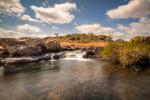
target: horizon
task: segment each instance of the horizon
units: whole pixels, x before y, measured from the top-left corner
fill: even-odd
[[[53,35],[57,33],[64,35],[74,33],[92,33],[104,35],[112,35],[113,39],[121,39],[128,40],[136,36],[150,36],[150,0],[110,0],[54,0],[38,0],[40,1],[32,0],[33,1],[27,0],[1,0],[0,3],[0,38],[9,38],[32,37],[44,37]]]

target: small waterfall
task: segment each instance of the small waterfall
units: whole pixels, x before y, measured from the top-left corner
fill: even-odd
[[[54,58],[55,54],[53,52],[51,55],[51,60],[49,61],[56,61]]]
[[[83,58],[86,53],[87,52],[77,51],[70,51],[72,52],[68,51],[70,52],[66,52],[64,56],[66,57],[63,59],[68,60],[77,60],[82,61],[80,60],[84,61],[82,60],[86,61],[90,59]]]

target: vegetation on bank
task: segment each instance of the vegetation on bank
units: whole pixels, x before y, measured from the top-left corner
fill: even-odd
[[[91,42],[106,41],[112,41],[112,37],[111,36],[101,35],[96,35],[92,33],[86,34],[79,34],[75,33],[77,34],[70,34],[62,36],[56,35],[56,37],[48,37],[45,39],[56,39],[62,42],[67,41],[68,42],[69,41],[84,42]]]
[[[125,66],[126,67],[131,67],[131,68],[135,67],[142,68],[150,65],[150,37],[142,37],[138,36],[133,38],[129,41],[127,42],[113,42],[108,45],[109,46],[104,47],[104,49],[96,55],[98,55],[102,57],[102,58],[110,60],[111,62],[117,64],[121,64]]]

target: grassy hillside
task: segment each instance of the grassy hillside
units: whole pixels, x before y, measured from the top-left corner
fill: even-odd
[[[107,41],[112,41],[112,40],[111,36],[101,35],[97,35],[90,33],[88,34],[70,34],[63,36],[50,37],[44,38],[47,39],[56,39],[62,42],[65,42],[63,41],[68,42],[70,41],[73,42],[71,41],[75,42],[73,41],[80,42],[92,42]]]

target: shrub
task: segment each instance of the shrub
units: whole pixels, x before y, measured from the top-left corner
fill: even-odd
[[[101,55],[104,59],[108,59],[109,60],[113,63],[119,63],[119,56],[118,58],[119,55],[118,54],[119,44],[115,43],[112,43],[106,47],[101,51]]]
[[[127,67],[136,66],[144,67],[148,65],[150,63],[149,60],[150,62],[149,52],[148,48],[140,48],[144,46],[139,46],[139,45],[136,47],[132,46],[134,47],[124,47],[119,54],[119,57],[120,63]]]
[[[101,57],[102,57],[109,60],[111,62],[115,63],[119,63],[127,67],[137,66],[142,68],[148,66],[149,66],[150,62],[150,49],[149,38],[147,37],[136,37],[132,39],[128,42],[114,42],[110,44],[101,51]]]

